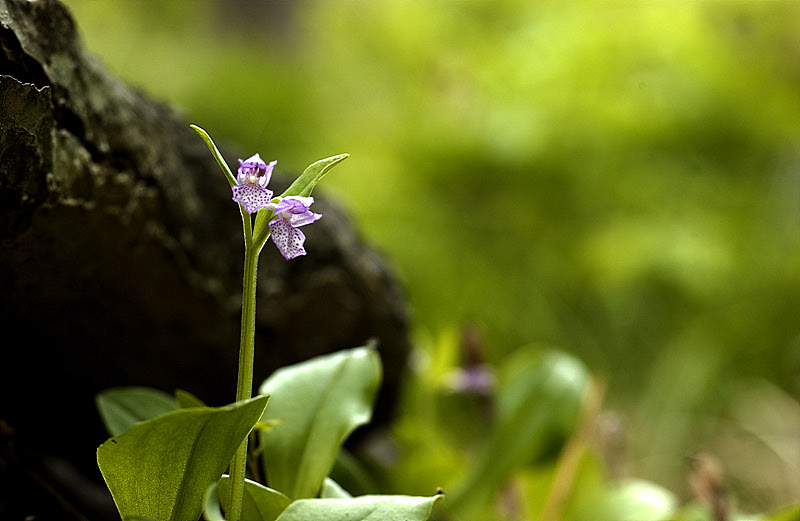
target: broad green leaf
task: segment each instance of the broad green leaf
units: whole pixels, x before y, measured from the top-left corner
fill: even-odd
[[[97,407],[106,428],[111,436],[119,435],[135,424],[174,411],[179,408],[175,400],[168,394],[158,390],[144,387],[124,387],[105,390],[98,394],[95,399]]]
[[[194,408],[178,410],[134,425],[125,432],[106,441],[97,450],[98,464],[123,520],[138,517],[148,517],[160,521],[196,521],[202,512],[204,496],[209,486],[220,478],[236,450],[262,415],[268,400],[268,396],[261,396],[220,408]]]
[[[449,502],[456,513],[463,517],[490,501],[495,493],[516,467],[541,461],[555,453],[566,440],[577,424],[584,392],[590,376],[581,361],[562,352],[525,349],[512,356],[503,366],[507,369],[500,374],[501,387],[499,391],[497,420],[490,433],[488,441],[464,478],[454,489]]]
[[[352,498],[351,494],[350,494],[336,482],[330,478],[326,478],[323,484],[323,488],[319,496],[323,499],[339,499]]]
[[[206,407],[206,404],[198,398],[186,391],[179,389],[175,391],[174,400],[180,408],[201,407]]]
[[[309,196],[316,185],[331,168],[348,157],[350,154],[341,154],[320,160],[308,166],[305,170],[290,186],[280,197],[293,196]]]
[[[259,392],[272,395],[269,412],[270,417],[284,419],[283,423],[260,436],[269,487],[279,490],[293,499],[316,497],[333,466],[337,453],[346,437],[357,427],[370,421],[372,405],[381,379],[381,367],[378,355],[373,348],[357,348],[315,358],[305,362],[280,369],[262,384]]]
[[[295,501],[279,516],[277,521],[423,521],[427,519],[435,502],[443,496],[424,497],[380,495],[374,495],[345,499],[304,499]]]
[[[250,480],[246,480],[244,491],[241,519],[247,521],[275,521],[278,517],[290,504],[291,500],[283,494],[277,491]],[[227,503],[230,485],[229,475],[223,475],[218,484],[219,497],[223,504]]]
[[[191,125],[189,126],[198,133],[204,141],[223,172],[231,187],[235,186],[238,184],[236,179],[232,173],[224,159],[211,138],[205,130],[195,125]]]

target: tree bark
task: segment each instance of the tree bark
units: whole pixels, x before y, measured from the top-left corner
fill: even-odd
[[[240,217],[225,180],[201,139],[170,108],[146,98],[111,76],[82,47],[67,9],[55,0],[0,0],[0,285],[0,327],[3,331],[0,393],[0,479],[14,481],[7,471],[21,466],[8,462],[19,454],[42,453],[70,463],[82,473],[97,479],[93,450],[105,437],[92,401],[96,393],[111,386],[146,385],[170,392],[181,387],[213,405],[229,403],[235,396],[243,254]],[[324,214],[322,220],[306,228],[308,256],[286,262],[269,243],[261,256],[257,312],[256,383],[280,366],[377,338],[386,371],[386,387],[377,416],[387,411],[408,349],[406,303],[385,261],[359,239],[342,210],[316,191],[315,211]],[[278,194],[289,182],[277,172],[272,186]],[[0,511],[14,502],[0,486]],[[249,156],[222,149],[227,160]],[[12,430],[16,456],[7,451]]]

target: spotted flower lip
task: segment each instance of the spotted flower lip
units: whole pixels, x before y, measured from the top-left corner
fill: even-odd
[[[233,201],[240,203],[248,214],[252,214],[269,205],[272,198],[273,192],[266,187],[270,180],[272,172],[278,161],[273,161],[267,164],[260,158],[258,153],[245,160],[239,159],[239,166],[237,178],[238,185],[232,187]]]
[[[289,260],[302,255],[307,255],[304,247],[305,235],[298,228],[314,222],[321,218],[321,214],[313,213],[309,208],[314,201],[314,197],[288,196],[283,198],[277,203],[272,203],[268,206],[273,209],[273,219],[268,223],[272,239],[285,259]]]

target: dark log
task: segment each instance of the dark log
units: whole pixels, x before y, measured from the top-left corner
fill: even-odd
[[[201,139],[170,108],[149,99],[109,75],[82,47],[67,9],[55,0],[0,0],[0,325],[2,329],[0,379],[0,516],[38,513],[12,507],[23,500],[9,496],[8,482],[36,482],[26,472],[42,462],[55,461],[97,481],[94,450],[105,437],[92,400],[97,391],[113,386],[144,385],[166,390],[186,389],[212,405],[229,403],[235,394],[243,252],[240,217],[225,180]],[[259,273],[256,367],[257,383],[277,367],[377,339],[386,370],[386,387],[377,415],[385,417],[408,349],[406,303],[385,261],[358,238],[345,213],[317,190],[315,210],[324,216],[306,231],[308,256],[286,262],[270,244],[262,254]],[[278,194],[291,180],[279,171],[272,183]],[[36,453],[46,455],[33,463],[15,460]],[[227,160],[250,156],[222,149]]]

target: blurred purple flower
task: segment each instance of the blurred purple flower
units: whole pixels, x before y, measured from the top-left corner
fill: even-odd
[[[490,395],[494,392],[496,384],[496,379],[490,366],[481,364],[483,365],[474,365],[458,369],[450,373],[448,380],[449,388],[453,391],[467,394]]]
[[[233,200],[242,205],[248,214],[252,214],[269,205],[273,192],[266,187],[271,177],[273,169],[278,161],[273,161],[267,164],[260,158],[259,154],[256,154],[246,160],[239,159],[240,166],[238,170],[237,180],[238,186],[232,186]]]
[[[312,213],[309,208],[314,201],[314,197],[286,196],[278,203],[268,205],[274,210],[274,217],[269,223],[272,239],[282,254],[288,260],[307,253],[303,247],[305,235],[297,228],[312,223],[321,218],[321,214]]]

